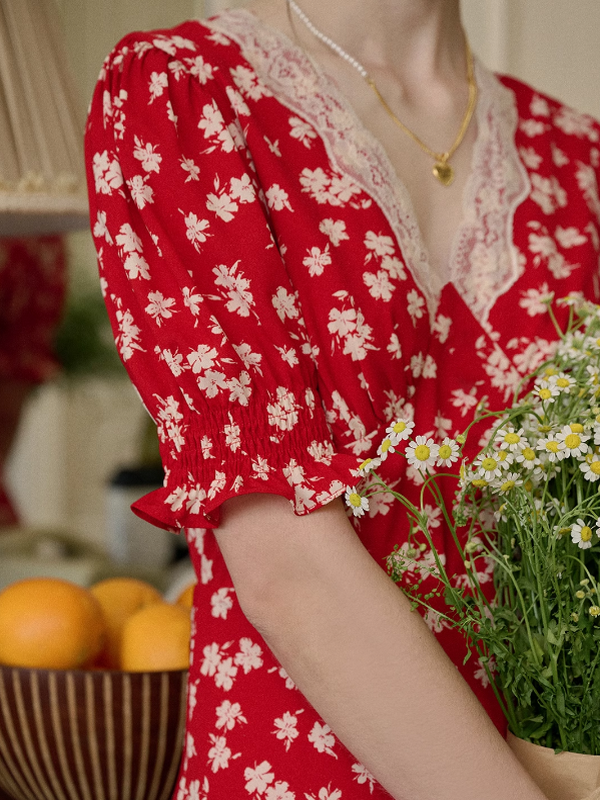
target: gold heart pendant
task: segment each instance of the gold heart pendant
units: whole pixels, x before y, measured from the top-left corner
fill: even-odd
[[[446,162],[439,161],[434,164],[432,170],[433,174],[443,185],[448,186],[451,184],[454,178],[454,171],[450,164]]]

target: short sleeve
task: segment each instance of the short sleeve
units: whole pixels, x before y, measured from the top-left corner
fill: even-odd
[[[356,477],[357,457],[335,449],[319,395],[317,372],[299,298],[272,233],[269,211],[246,139],[247,107],[232,86],[229,66],[219,61],[217,51],[227,43],[209,45],[208,30],[196,22],[167,33],[133,34],[122,41],[105,62],[93,99],[86,131],[86,148],[92,229],[97,250],[101,281],[118,351],[146,407],[157,425],[166,484],[134,505],[136,513],[162,528],[217,527],[221,502],[240,493],[273,493],[289,498],[297,514],[307,513],[339,496]]]

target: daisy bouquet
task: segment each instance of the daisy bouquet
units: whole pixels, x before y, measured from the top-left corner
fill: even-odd
[[[364,514],[374,493],[389,492],[405,507],[410,527],[408,543],[395,549],[388,559],[389,572],[408,594],[414,604],[441,615],[445,623],[461,628],[467,640],[469,655],[475,654],[485,667],[513,734],[522,740],[559,751],[600,756],[600,306],[570,303],[568,328],[561,334],[555,353],[528,378],[529,391],[500,412],[482,408],[465,434],[438,442],[415,433],[413,421],[401,418],[391,425],[374,458],[365,460],[360,469],[364,482],[346,491],[346,502],[354,515]],[[378,478],[377,467],[392,454],[422,472],[420,502],[413,502]],[[426,509],[432,502],[442,513],[465,571],[453,575],[447,568],[445,556],[437,550],[429,530]],[[489,442],[474,459],[467,459],[462,452],[474,422],[489,419]],[[439,483],[454,475],[457,488],[452,503],[445,502]]]

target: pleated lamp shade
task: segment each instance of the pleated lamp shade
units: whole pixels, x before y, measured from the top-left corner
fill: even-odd
[[[88,227],[88,216],[82,143],[84,116],[68,66],[63,37],[54,0],[0,0],[0,236],[22,235],[59,232]]]

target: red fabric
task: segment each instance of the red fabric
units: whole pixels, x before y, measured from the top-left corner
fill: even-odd
[[[0,238],[0,381],[16,381],[34,385],[44,382],[53,376],[59,368],[53,348],[53,340],[63,307],[66,283],[65,249],[63,239],[57,235]],[[18,523],[18,515],[3,485],[3,475],[0,467],[0,525],[12,525]]]
[[[53,348],[53,339],[62,311],[66,287],[66,257],[64,241],[59,235],[31,237],[12,237],[0,238],[0,378],[14,379],[35,384],[42,383],[54,375],[59,367]]]
[[[498,186],[488,179],[473,187],[474,205],[508,205],[509,185],[526,187],[500,227],[491,223],[456,242],[455,257],[466,268],[435,297],[418,278],[419,240],[405,241],[410,213],[395,214],[386,186],[373,178],[387,169],[379,154],[363,149],[370,171],[352,153],[353,140],[329,135],[345,114],[319,118],[316,105],[324,79],[311,77],[312,67],[295,51],[297,71],[272,61],[272,53],[293,46],[258,25],[247,12],[229,12],[207,27],[192,21],[172,31],[133,35],[122,41],[106,63],[93,101],[86,138],[92,220],[106,300],[121,357],[158,427],[166,474],[165,487],[141,500],[136,511],[164,528],[187,528],[191,554],[198,573],[186,745],[177,799],[264,797],[268,800],[355,800],[386,795],[341,744],[294,687],[242,613],[210,528],[218,524],[218,505],[236,493],[267,492],[288,496],[298,514],[310,513],[356,482],[356,466],[376,449],[388,424],[404,413],[415,418],[417,433],[447,436],[463,431],[482,396],[495,408],[507,404],[520,379],[546,356],[556,335],[540,298],[577,291],[598,300],[598,125],[509,78],[492,90],[519,111],[514,142],[515,174],[501,174],[504,157],[498,157]],[[407,536],[402,510],[383,496],[355,528],[378,564]],[[427,621],[501,730],[504,724],[480,664],[466,663],[464,641],[431,615]],[[414,499],[419,493],[419,476],[389,457],[382,472]],[[462,572],[433,507],[430,527],[453,572]],[[479,449],[482,430],[470,434],[471,451]],[[307,94],[304,107],[298,99],[298,87]],[[501,230],[500,248],[492,239]]]

